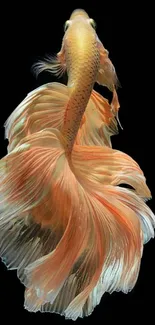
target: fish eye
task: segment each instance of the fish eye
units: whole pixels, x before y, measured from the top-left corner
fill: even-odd
[[[95,30],[96,28],[96,23],[93,19],[89,19],[89,21],[91,25]]]
[[[64,25],[64,30],[65,32],[68,28],[70,24],[70,22],[71,21],[67,20]]]

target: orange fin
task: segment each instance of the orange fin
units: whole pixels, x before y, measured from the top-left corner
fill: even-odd
[[[26,268],[26,274],[30,280],[29,287],[30,296],[26,295],[25,307],[30,311],[40,310],[43,312],[57,312],[64,316],[73,320],[91,314],[105,292],[121,291],[126,292],[130,291],[136,283],[138,275],[143,248],[143,242],[153,236],[154,215],[139,196],[149,196],[150,194],[141,171],[137,164],[129,157],[120,152],[114,151],[109,148],[75,146],[72,158],[73,168],[78,183],[74,183],[74,192],[78,188],[79,202],[78,216],[80,217],[80,206],[84,217],[80,222],[78,229],[78,237],[84,240],[76,259],[66,279],[57,288],[57,282],[63,272],[62,265],[67,266],[64,256],[69,256],[69,246],[66,252],[64,242],[68,236],[68,231],[76,237],[76,229],[69,224],[62,240],[53,253],[33,263]],[[121,182],[131,184],[135,188],[135,192],[115,186]],[[58,266],[57,261],[61,256],[60,252],[64,252],[61,261],[61,270]],[[79,244],[75,242],[71,249],[73,258],[75,251],[75,245]],[[87,223],[87,232],[83,231]],[[69,168],[66,176],[69,177]],[[82,237],[81,229],[85,237]],[[53,272],[56,267],[57,273]],[[102,166],[99,164],[102,159]],[[65,184],[65,174],[63,182]]]
[[[49,83],[42,86],[29,93],[27,96],[12,113],[5,123],[5,135],[9,142],[8,151],[11,152],[25,136],[38,132],[47,128],[55,128],[61,131],[63,125],[65,110],[69,97],[70,92],[66,86],[60,83],[52,82],[54,83]],[[95,91],[93,89],[92,94],[83,117],[76,141],[77,144],[90,145],[106,145],[111,146],[111,136],[118,133],[117,123],[115,118],[118,111],[119,104],[116,91],[114,91],[113,102],[112,100],[111,106],[106,99]]]
[[[123,130],[123,128],[120,122],[118,114],[119,112],[120,105],[118,100],[118,96],[116,91],[114,88],[113,95],[113,96],[111,104],[112,111],[114,114],[121,129]]]
[[[78,133],[76,140],[76,144],[87,145],[89,146],[94,145],[108,146],[111,147],[111,136],[117,134],[118,134],[118,130],[116,118],[116,112],[118,111],[119,105],[116,95],[117,95],[114,91],[113,99],[111,105],[105,98],[99,94],[94,90],[93,90],[85,112],[82,119],[81,126]]]
[[[99,71],[97,77],[97,83],[103,86],[106,86],[109,90],[113,92],[114,88],[119,86],[120,88],[120,85],[116,72],[115,68],[108,56],[109,55],[108,51],[104,48],[103,44],[98,39],[98,46],[100,53],[100,64]]]
[[[29,93],[27,96],[18,106],[12,113],[5,123],[5,137],[9,139],[9,144],[8,148],[9,152],[14,149],[17,144],[26,136],[45,129],[46,128],[55,128],[61,130],[63,123],[65,108],[69,98],[68,88],[64,85],[60,83],[52,82],[54,83],[49,83],[42,86]]]
[[[95,146],[91,147],[75,145],[73,150],[71,162],[66,156],[63,144],[63,138],[58,130],[52,129],[46,129],[27,136],[7,155],[0,162],[0,196],[1,200],[0,229],[0,254],[8,267],[16,269],[19,277],[26,287],[25,300],[25,308],[31,311],[42,311],[57,312],[73,320],[90,314],[99,302],[104,292],[122,291],[127,292],[132,289],[137,280],[144,243],[154,235],[155,217],[143,201],[151,195],[145,181],[145,177],[137,163],[127,155],[107,147]],[[134,190],[119,188],[119,184],[130,184]]]
[[[52,56],[48,55],[43,59],[45,60],[40,60],[33,65],[32,67],[32,71],[34,74],[34,75],[38,76],[41,72],[46,71],[50,72],[52,74],[58,76],[56,77],[60,77],[65,73],[66,69],[65,52],[63,43],[62,42],[62,47],[60,51],[58,52],[56,56]]]

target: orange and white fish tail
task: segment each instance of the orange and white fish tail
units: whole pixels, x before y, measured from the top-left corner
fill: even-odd
[[[132,289],[137,279],[144,243],[154,236],[155,219],[153,214],[143,201],[151,196],[145,181],[145,178],[137,163],[127,155],[107,147],[91,147],[75,145],[73,150],[72,157],[69,159],[64,150],[64,140],[59,131],[52,129],[46,129],[27,136],[6,156],[0,162],[1,181],[0,186],[1,203],[0,232],[1,239],[0,248],[0,254],[8,268],[17,269],[18,276],[27,288],[25,294],[25,308],[31,311],[42,311],[57,312],[73,320],[90,314],[99,302],[104,292],[111,292],[120,290],[127,292]],[[133,190],[121,188],[117,185],[126,183],[132,186]]]

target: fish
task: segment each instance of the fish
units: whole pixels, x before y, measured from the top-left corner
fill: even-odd
[[[93,135],[97,131],[102,118],[105,124],[110,114],[115,127],[114,117],[118,104],[116,89],[117,80],[113,66],[101,44],[94,28],[94,22],[83,9],[75,9],[65,25],[65,33],[60,52],[48,68],[58,74],[67,69],[68,81],[66,86],[59,83],[51,83],[31,92],[12,114],[5,125],[6,135],[9,141],[8,152],[0,161],[0,256],[8,269],[17,271],[18,278],[25,287],[24,308],[30,312],[57,313],[68,319],[74,320],[91,315],[96,306],[99,305],[105,292],[121,291],[127,293],[135,286],[139,273],[144,244],[154,237],[155,217],[152,211],[145,202],[151,198],[151,192],[147,185],[145,176],[138,163],[125,153],[112,148],[108,139],[103,141],[103,134]],[[113,92],[113,101],[111,106],[100,94],[94,91],[95,81],[105,85]],[[93,112],[98,115],[95,130],[90,116]],[[130,185],[131,189],[126,188],[123,184]],[[40,65],[39,70],[43,69],[45,65]]]

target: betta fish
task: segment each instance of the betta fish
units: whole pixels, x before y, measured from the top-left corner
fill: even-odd
[[[8,269],[16,269],[18,277],[25,287],[25,296],[24,307],[31,312],[54,312],[73,320],[90,315],[99,303],[105,292],[121,291],[127,294],[135,285],[138,277],[144,244],[154,237],[155,216],[146,204],[146,200],[152,197],[141,167],[128,155],[120,151],[112,149],[110,138],[116,131],[117,127],[116,119],[119,107],[118,97],[116,91],[118,80],[114,66],[109,58],[109,54],[100,41],[96,33],[94,22],[83,9],[79,9],[74,11],[65,25],[65,33],[60,51],[56,56],[42,62],[38,62],[34,68],[38,74],[45,69],[57,75],[67,71],[68,79],[67,85],[55,82],[44,85],[32,91],[14,111],[7,120],[5,126],[6,136],[9,142],[7,155],[0,160],[0,255]],[[111,104],[93,89],[95,82],[107,87],[114,94]],[[130,185],[132,189],[124,188],[122,184]]]

